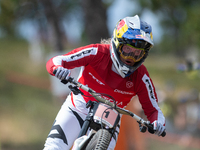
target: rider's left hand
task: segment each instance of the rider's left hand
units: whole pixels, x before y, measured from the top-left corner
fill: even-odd
[[[153,128],[155,132],[153,133],[159,136],[165,131],[165,126],[160,123],[156,120],[156,121],[153,122],[152,125],[153,123]]]

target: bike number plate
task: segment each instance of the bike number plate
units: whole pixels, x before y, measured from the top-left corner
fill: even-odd
[[[114,126],[115,122],[118,117],[118,112],[115,110],[110,108],[110,106],[103,104],[100,103],[95,113],[94,118],[95,121],[101,122],[106,125],[110,127],[111,129]]]

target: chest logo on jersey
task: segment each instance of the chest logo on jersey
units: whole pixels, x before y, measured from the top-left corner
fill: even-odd
[[[126,87],[129,88],[133,87],[133,82],[129,81],[126,82]]]
[[[89,49],[84,51],[83,51],[75,55],[73,55],[72,54],[71,59],[73,59],[77,57],[82,57],[84,55],[90,54],[91,53],[93,49]]]
[[[114,92],[127,95],[134,95],[134,93],[125,91],[120,91],[122,90],[115,89]]]
[[[101,85],[106,85],[98,79],[93,75],[91,75],[93,74],[89,72],[89,76],[90,74],[94,80],[97,80],[95,81]]]

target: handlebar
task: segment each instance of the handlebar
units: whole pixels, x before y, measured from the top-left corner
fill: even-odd
[[[82,84],[75,80],[73,80],[75,79],[71,77],[70,76],[68,80],[61,80],[62,83],[67,84],[69,82],[77,87],[78,87],[84,90],[85,91],[89,92],[97,101],[104,103],[112,107],[113,108],[114,108],[120,113],[126,115],[128,115],[135,119],[138,123],[143,125],[149,128],[147,129],[150,129],[150,132],[153,133],[154,133],[153,124],[152,124],[148,121],[146,121],[132,112],[128,110],[121,108],[117,106],[113,103],[103,98],[92,89]],[[166,134],[166,133],[165,130],[161,135],[163,138]],[[57,74],[56,73],[57,70],[54,70],[53,73],[53,74]]]

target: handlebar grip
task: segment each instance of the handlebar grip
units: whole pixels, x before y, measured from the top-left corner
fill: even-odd
[[[165,131],[160,135],[163,137],[167,136],[166,135],[166,132]]]
[[[68,80],[62,80],[61,81],[63,84],[67,84],[68,82]],[[54,76],[56,74],[57,70],[56,68],[53,72]]]
[[[152,134],[154,134],[155,130],[153,130],[153,124],[148,124],[148,131]],[[167,136],[166,135],[166,131],[162,131],[164,132],[160,135],[163,137]]]
[[[54,76],[56,74],[57,70],[56,68],[53,72]]]

